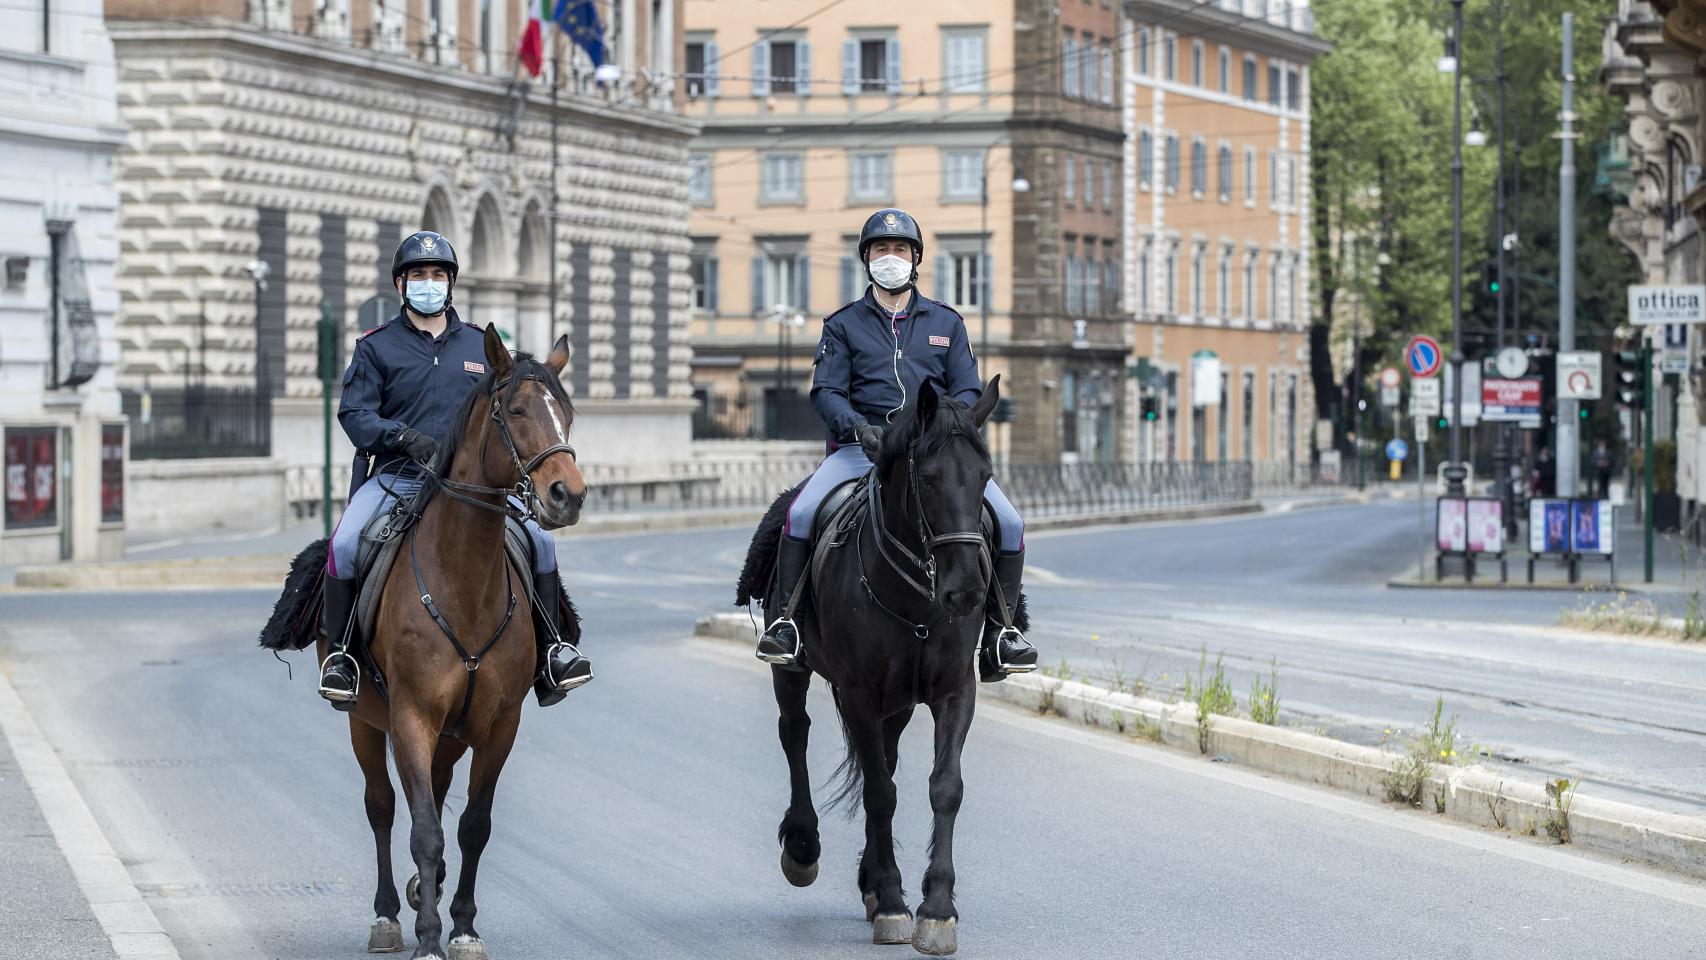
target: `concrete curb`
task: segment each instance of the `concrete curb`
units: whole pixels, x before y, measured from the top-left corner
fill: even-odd
[[[21,773],[77,883],[119,960],[179,960],[179,952],[107,839],[54,750],[4,674],[0,672],[0,734],[6,737]],[[27,897],[28,891],[15,891],[13,895]]]
[[[1387,780],[1400,756],[1386,751],[1232,717],[1215,716],[1210,723],[1208,754],[1266,773],[1384,800]],[[1127,736],[1142,736],[1193,754],[1198,754],[1198,726],[1193,703],[1168,704],[1071,681],[1031,675],[978,686],[982,696]],[[1706,818],[1684,816],[1586,796],[1574,798],[1567,820],[1573,846],[1669,870],[1706,880]],[[1543,836],[1553,810],[1543,785],[1512,779],[1493,769],[1477,766],[1436,768],[1423,782],[1421,808],[1458,821],[1520,835]],[[714,614],[697,621],[695,637],[751,643],[754,630],[746,614]]]

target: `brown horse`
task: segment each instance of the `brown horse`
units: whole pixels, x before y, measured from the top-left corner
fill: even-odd
[[[522,705],[532,686],[536,653],[526,588],[511,568],[504,547],[507,495],[521,495],[547,530],[576,523],[587,489],[568,439],[574,411],[558,378],[568,359],[567,338],[560,338],[543,363],[522,353],[513,357],[490,325],[484,333],[488,372],[475,386],[450,430],[439,461],[444,479],[411,529],[385,582],[370,651],[388,686],[389,704],[383,702],[367,676],[349,723],[352,744],[366,780],[365,803],[376,844],[378,876],[369,951],[390,952],[403,950],[391,853],[395,794],[385,761],[388,737],[411,817],[410,851],[418,873],[409,883],[409,899],[417,911],[415,958],[442,958],[439,904],[444,877],[442,809],[456,763],[472,748],[467,804],[457,831],[463,859],[451,913],[450,960],[484,960],[487,950],[474,928],[476,874],[490,831],[495,786],[516,737]],[[318,655],[328,652],[322,635]]]

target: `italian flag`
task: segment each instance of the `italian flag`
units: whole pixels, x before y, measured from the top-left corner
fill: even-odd
[[[543,62],[543,44],[542,23],[548,21],[550,15],[549,6],[550,0],[538,0],[538,4],[530,9],[528,22],[520,38],[518,49],[518,60],[532,78],[537,78],[540,74]]]

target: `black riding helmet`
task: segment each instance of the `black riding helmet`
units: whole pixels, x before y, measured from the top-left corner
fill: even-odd
[[[924,246],[921,230],[914,218],[904,211],[896,208],[885,208],[874,213],[867,219],[861,231],[858,243],[858,254],[860,262],[865,262],[867,249],[871,243],[881,239],[902,239],[910,241],[914,247],[917,262],[921,262]]]
[[[453,285],[458,273],[457,256],[450,242],[439,233],[423,230],[409,235],[399,245],[394,255],[391,275],[395,279],[406,274],[409,269],[416,266],[435,265],[442,266],[447,272]]]

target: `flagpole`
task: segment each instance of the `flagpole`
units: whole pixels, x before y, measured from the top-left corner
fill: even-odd
[[[550,108],[551,118],[551,159],[549,213],[549,317],[545,350],[556,340],[558,319],[557,298],[558,238],[558,188],[559,163],[558,140],[558,88],[560,83],[562,60],[562,39],[560,30],[550,30],[553,37],[553,51]]]

